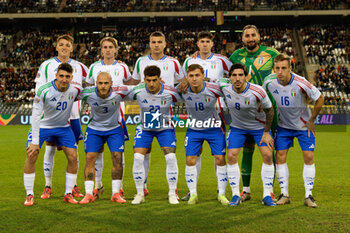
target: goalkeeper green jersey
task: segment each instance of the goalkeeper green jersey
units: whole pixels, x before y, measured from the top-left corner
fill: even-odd
[[[250,74],[251,78],[249,82],[260,85],[263,85],[264,80],[267,76],[271,74],[273,69],[274,63],[274,58],[280,53],[273,48],[259,45],[259,49],[255,52],[251,53],[244,47],[235,51],[230,57],[229,60],[233,63],[240,63],[244,64],[247,68],[248,74]]]

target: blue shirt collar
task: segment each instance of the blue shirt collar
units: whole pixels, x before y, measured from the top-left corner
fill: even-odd
[[[55,56],[54,59],[59,63],[61,63],[61,61],[59,60],[57,56]],[[71,59],[69,57],[68,63],[72,62],[71,61]]]
[[[286,85],[291,85],[294,79],[295,75],[294,73],[291,73],[291,78],[288,84]],[[278,77],[277,80],[278,84],[282,85],[283,86],[279,81]]]
[[[158,91],[158,95],[162,94],[164,90],[164,85],[165,84],[161,83],[161,88],[159,92]],[[153,94],[151,93],[150,93],[148,88],[146,84],[145,83],[145,88],[147,92],[148,93]]]
[[[205,60],[207,60],[211,59],[214,55],[214,53],[209,54],[211,55]],[[199,52],[197,57],[200,58],[201,58]]]
[[[55,90],[60,92],[57,87],[55,81],[58,79],[56,79],[51,82]],[[69,83],[67,90],[69,89],[70,85]]]
[[[246,82],[247,86],[246,87],[242,93],[238,93],[241,94],[246,93],[250,86],[250,83],[248,82]],[[232,85],[232,90],[237,93],[234,89],[233,84]]]
[[[95,92],[97,96],[101,98],[98,93],[97,87],[95,87]],[[110,91],[110,93],[108,97],[110,97],[112,93],[113,90],[111,86]]]
[[[118,61],[116,59],[112,65],[114,65],[118,63]],[[101,60],[101,64],[104,65],[106,65],[103,60]]]
[[[167,56],[168,55],[164,55],[161,59],[158,60],[164,60]],[[152,59],[151,54],[149,54],[148,57],[150,60],[153,60],[153,57]]]
[[[201,93],[205,90],[206,86],[206,82],[204,80],[203,85],[203,86],[200,92]],[[193,93],[189,84],[188,91]]]

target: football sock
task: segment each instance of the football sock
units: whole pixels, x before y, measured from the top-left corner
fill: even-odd
[[[250,179],[251,175],[253,158],[254,148],[248,148],[244,147],[243,150],[243,154],[241,164],[241,169],[242,177],[243,187],[249,187],[250,185]]]
[[[243,192],[250,193],[250,187],[244,187],[243,185]]]
[[[138,194],[142,194],[144,193],[143,190],[145,177],[144,160],[145,156],[139,153],[135,153],[134,155],[133,172],[133,176],[137,191]]]
[[[28,174],[24,173],[24,184],[26,191],[26,195],[30,195],[30,194],[34,196],[34,192],[33,192],[35,177],[35,173],[32,173]]]
[[[240,173],[240,172],[239,168],[238,163],[234,163],[236,164],[230,165],[228,163],[227,168],[227,174],[230,186],[231,186],[232,192],[232,196],[241,194],[239,192]]]
[[[103,186],[102,181],[103,164],[103,152],[99,153],[98,152],[98,156],[95,163],[95,188],[99,189],[100,188]]]
[[[150,167],[150,163],[151,153],[147,153],[144,157],[144,163],[143,161],[145,173],[144,188],[146,188],[147,179],[148,175],[148,172]]]
[[[122,163],[123,171],[121,180],[120,189],[123,189],[123,184],[122,181],[123,183],[123,179],[125,172],[125,160],[124,151],[122,154]]]
[[[186,165],[185,172],[185,176],[187,185],[189,190],[191,194],[197,194],[197,170],[196,166],[190,166]]]
[[[276,173],[280,188],[281,188],[281,194],[286,195],[284,196],[289,196],[288,191],[288,186],[289,172],[288,168],[287,163],[283,163],[285,164],[277,164],[276,169]]]
[[[261,172],[261,176],[263,184],[263,197],[268,196],[270,196],[273,191],[273,187],[274,171],[274,164],[268,165],[264,163],[263,162]]]
[[[85,184],[85,190],[86,194],[94,195],[93,194],[94,181],[88,180],[86,180],[84,184]]]
[[[315,164],[309,165],[304,164],[303,175],[305,190],[305,195],[306,199],[309,195],[312,195],[312,191],[314,183],[315,175]]]
[[[56,146],[52,146],[46,145],[43,164],[45,180],[45,186],[53,187],[52,186],[52,176],[54,165],[54,157],[57,149]]]
[[[79,171],[79,157],[78,148],[77,150],[77,175]],[[75,185],[76,187],[77,185],[77,180],[76,178]]]
[[[119,193],[121,188],[122,180],[112,180],[112,195],[116,194],[114,193]]]
[[[195,164],[197,172],[196,175],[197,173],[197,179],[196,177],[197,181],[198,181],[201,168],[201,156],[197,156],[196,165]]]
[[[218,195],[225,194],[225,192],[227,184],[227,170],[226,165],[222,166],[216,166],[217,170],[216,172],[218,187]]]
[[[165,155],[166,163],[166,176],[168,181],[169,187],[169,194],[175,194],[176,186],[177,188],[178,173],[178,169],[177,160],[175,154],[176,153],[169,153]]]
[[[66,186],[65,195],[69,193],[72,193],[72,189],[73,189],[76,182],[77,176],[77,174],[74,174],[66,172]]]

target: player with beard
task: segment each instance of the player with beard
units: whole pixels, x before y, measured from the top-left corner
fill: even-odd
[[[265,78],[272,73],[274,64],[274,59],[279,53],[278,51],[270,47],[260,45],[260,35],[256,25],[246,25],[243,29],[242,40],[244,47],[235,51],[229,58],[232,63],[241,63],[245,65],[248,71],[247,81],[255,84],[262,85]],[[243,190],[241,194],[241,201],[250,200],[250,179],[252,167],[252,158],[254,151],[255,144],[252,137],[248,137],[244,145],[241,169],[243,185]],[[277,123],[277,116],[275,111],[274,119],[271,130],[273,134]],[[276,106],[272,96],[269,95],[271,101],[275,110],[276,110]]]

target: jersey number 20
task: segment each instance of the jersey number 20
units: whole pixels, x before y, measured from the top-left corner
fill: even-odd
[[[60,110],[58,111],[65,110],[67,107],[67,102],[58,102],[57,105],[56,110]]]

